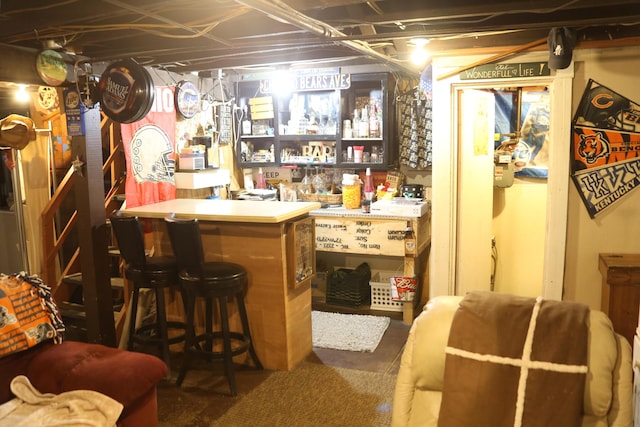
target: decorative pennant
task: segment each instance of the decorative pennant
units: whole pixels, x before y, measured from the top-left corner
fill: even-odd
[[[572,172],[575,173],[581,170],[595,168],[610,165],[640,157],[640,133],[623,132],[578,126],[574,126],[572,138]]]
[[[635,103],[612,90],[590,79],[586,87],[573,119],[574,125],[628,132],[640,132],[640,104]]]
[[[640,106],[619,94],[590,79],[574,116],[571,144],[572,160],[571,168],[573,180],[592,219],[636,188],[640,182]]]
[[[596,216],[636,188],[640,182],[640,159],[634,159],[626,162],[619,162],[610,166],[595,169],[588,169],[574,174],[572,178],[579,191],[585,205],[592,219]]]

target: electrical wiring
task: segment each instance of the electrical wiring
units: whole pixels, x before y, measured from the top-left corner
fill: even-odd
[[[491,247],[492,269],[492,271],[490,281],[490,290],[493,291],[495,286],[497,268],[498,256],[498,252],[496,243],[495,238],[492,238]]]

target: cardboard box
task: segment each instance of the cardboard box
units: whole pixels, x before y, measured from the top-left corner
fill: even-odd
[[[420,202],[415,201],[405,202],[397,202],[393,200],[379,200],[371,204],[371,213],[395,216],[420,217],[426,214],[429,210],[430,202],[426,201]]]

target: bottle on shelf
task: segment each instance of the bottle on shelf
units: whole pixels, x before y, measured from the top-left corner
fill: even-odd
[[[417,243],[416,236],[411,224],[411,221],[407,221],[407,227],[406,227],[404,243],[405,249],[405,255],[416,255],[417,251]]]
[[[362,109],[362,113],[360,119],[358,136],[361,138],[368,138],[369,136],[369,119],[367,106],[365,105]]]
[[[359,137],[360,127],[360,120],[358,112],[358,108],[354,109],[352,124],[352,137]]]
[[[370,113],[369,114],[369,138],[380,138],[379,119],[376,110],[375,104],[372,104]]]
[[[382,138],[383,136],[383,113],[382,106],[378,104],[376,104],[376,112],[378,120],[378,137]]]
[[[248,109],[246,105],[244,105],[243,108],[242,132],[243,135],[251,135],[252,133],[252,123],[250,119]]]

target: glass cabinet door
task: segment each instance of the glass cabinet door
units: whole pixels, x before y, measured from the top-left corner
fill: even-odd
[[[287,249],[288,259],[292,261],[288,267],[289,282],[291,287],[296,288],[306,283],[310,283],[311,278],[315,275],[316,269],[315,240],[315,218],[311,217],[310,217],[288,224],[288,238]]]
[[[294,92],[278,98],[278,119],[279,127],[278,132],[280,136],[303,135],[319,135],[336,136],[338,129],[338,121],[340,117],[340,91],[328,91]]]

